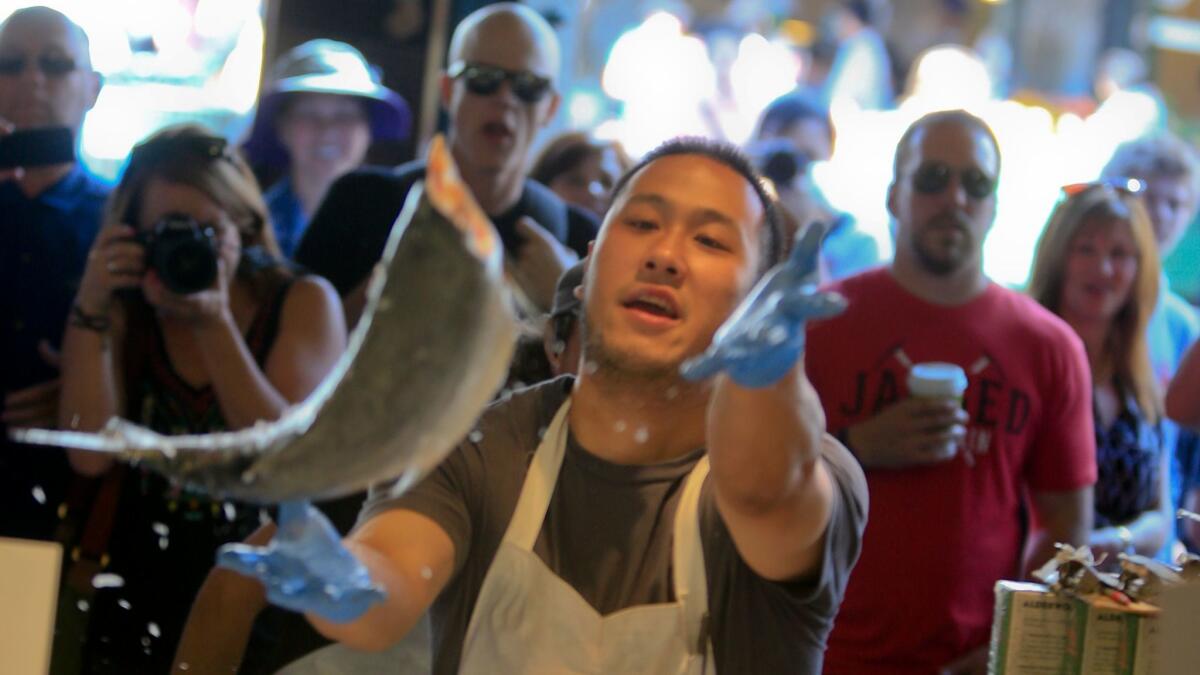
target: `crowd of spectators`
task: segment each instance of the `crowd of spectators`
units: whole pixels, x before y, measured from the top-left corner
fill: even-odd
[[[614,227],[657,232],[656,214],[671,213],[672,168],[702,186],[715,179],[751,181],[763,224],[781,222],[785,250],[812,228],[822,229],[819,281],[849,300],[845,314],[809,326],[802,372],[836,450],[816,451],[832,496],[823,558],[776,578],[727,494],[699,496],[706,555],[725,556],[708,573],[755,595],[743,606],[766,616],[723,615],[713,639],[716,663],[741,673],[739,620],[796,628],[799,657],[835,673],[982,673],[998,579],[1022,578],[1064,541],[1108,555],[1138,553],[1171,562],[1182,549],[1200,549],[1200,528],[1176,523],[1176,508],[1200,509],[1200,314],[1170,288],[1161,264],[1200,210],[1200,161],[1190,144],[1164,131],[1121,145],[1095,182],[1065,187],[1038,243],[1028,289],[1006,289],[983,274],[983,242],[992,231],[1003,157],[987,123],[961,110],[934,112],[915,121],[897,144],[887,206],[895,224],[892,259],[826,199],[810,175],[813,163],[828,161],[838,141],[827,102],[800,89],[769,104],[742,154],[687,143],[642,160],[582,129],[537,142],[559,112],[559,45],[550,24],[525,6],[503,3],[471,14],[455,29],[439,84],[448,147],[465,183],[499,232],[521,338],[506,389],[527,393],[514,414],[548,422],[576,375],[614,367],[588,358],[602,349],[584,310],[597,277],[588,257]],[[273,672],[327,642],[298,616],[270,606],[260,582],[213,566],[217,547],[230,542],[266,543],[277,531],[267,510],[209,496],[100,454],[31,448],[8,440],[7,429],[40,426],[94,432],[118,416],[170,435],[236,430],[278,417],[313,391],[333,367],[363,309],[369,276],[410,190],[427,169],[421,158],[395,167],[363,166],[370,142],[411,134],[410,109],[354,46],[316,39],[282,55],[266,82],[250,135],[240,144],[189,123],[157,131],[137,146],[111,193],[72,161],[0,173],[0,536],[60,542],[66,550],[55,650],[55,673]],[[78,132],[103,83],[90,64],[87,34],[58,11],[36,6],[14,12],[0,28],[0,136],[51,125]],[[459,548],[477,535],[444,503],[451,479],[479,480],[470,462],[434,476],[406,501],[372,494],[363,521],[397,509],[444,516]],[[448,596],[410,638],[417,650],[433,639],[435,673],[457,669],[474,598]],[[904,382],[914,363],[956,363],[968,379],[961,399],[912,396]],[[212,269],[177,273],[155,257],[155,246],[181,230],[212,250]],[[671,288],[701,270],[676,263],[689,258],[666,245],[648,254],[639,274]],[[866,3],[847,3],[839,28],[865,54],[881,51]],[[343,536],[354,530],[366,494],[320,505]],[[447,593],[483,584],[488,561],[455,558]],[[649,572],[647,587],[596,599],[612,610],[672,594]],[[692,468],[646,466],[672,478],[660,505],[675,509]],[[736,251],[699,216],[689,231],[706,250]],[[863,106],[890,106],[892,89],[862,80]],[[597,462],[573,435],[566,462]],[[636,540],[668,562],[670,549],[649,536]],[[672,320],[679,308],[659,298],[652,310]],[[849,53],[832,63],[838,72],[867,57]],[[714,473],[727,479],[726,452],[714,453]],[[113,588],[91,583],[101,572],[124,580]],[[568,470],[619,474],[610,463]],[[861,466],[870,506],[854,491]],[[610,560],[587,572],[616,574]]]

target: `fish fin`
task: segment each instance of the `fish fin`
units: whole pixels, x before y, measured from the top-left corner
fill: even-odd
[[[499,237],[490,220],[476,201],[467,185],[463,181],[443,137],[440,133],[432,139],[427,160],[425,186],[430,201],[439,212],[464,233],[470,250],[481,260],[489,260],[500,248]]]
[[[97,433],[36,428],[18,428],[9,430],[8,434],[11,439],[19,443],[63,448],[96,452],[120,454],[127,450],[127,445],[123,440]]]

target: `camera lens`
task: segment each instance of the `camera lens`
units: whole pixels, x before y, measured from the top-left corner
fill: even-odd
[[[806,172],[810,161],[807,155],[801,151],[789,140],[780,138],[773,138],[756,142],[747,149],[759,171],[780,189],[790,185],[796,177]]]
[[[148,245],[147,256],[150,264],[168,289],[177,294],[191,294],[211,287],[217,275],[217,249],[211,229],[203,227],[186,215],[170,214],[157,223]]]
[[[163,251],[159,274],[167,287],[175,293],[184,294],[194,293],[210,287],[216,276],[217,271],[216,256],[207,241],[199,240],[180,240],[173,246]]]
[[[778,186],[788,186],[800,171],[800,161],[794,153],[783,151],[778,151],[772,153],[765,158],[761,170],[763,174]]]

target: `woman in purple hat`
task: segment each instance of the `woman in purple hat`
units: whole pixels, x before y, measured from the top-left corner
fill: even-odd
[[[295,47],[280,58],[263,95],[245,150],[253,164],[283,172],[283,177],[264,194],[283,255],[291,257],[310,218],[330,186],[339,176],[361,165],[372,140],[406,139],[410,128],[410,111],[401,96],[381,84],[379,75],[358,50],[344,43],[319,38]]]

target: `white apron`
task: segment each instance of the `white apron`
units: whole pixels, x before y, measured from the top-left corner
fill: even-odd
[[[534,456],[508,528],[484,580],[464,640],[460,670],[465,675],[649,674],[658,675],[714,675],[715,666],[708,634],[707,591],[698,512],[700,490],[709,468],[707,457],[702,458],[688,476],[674,521],[672,558],[675,602],[635,606],[602,617],[574,588],[553,573],[532,549],[542,526],[559,474],[566,448],[569,401],[559,409]]]

